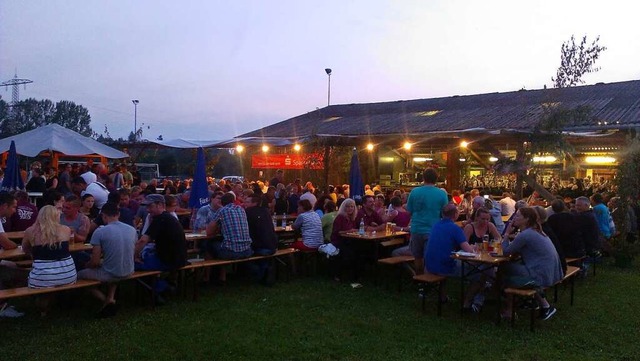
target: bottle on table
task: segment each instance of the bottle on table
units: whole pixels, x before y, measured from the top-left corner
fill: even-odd
[[[365,227],[364,220],[362,219],[359,226],[358,234],[360,235],[364,235],[365,233]]]
[[[281,226],[284,228],[286,228],[287,222],[286,217],[286,213],[283,213],[282,215]]]

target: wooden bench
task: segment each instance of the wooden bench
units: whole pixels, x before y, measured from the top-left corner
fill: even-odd
[[[592,260],[591,265],[592,263],[593,271],[593,275],[596,276],[597,261],[601,258],[601,254],[596,256],[590,257],[586,256],[578,257],[571,257],[565,258],[567,265],[578,266],[576,267],[582,268],[584,264],[584,262],[590,259]]]
[[[402,265],[409,263],[414,262],[415,258],[412,256],[397,256],[393,257],[384,258],[377,260],[377,265],[381,265],[396,266],[397,275],[398,281],[398,292],[401,292],[402,288]],[[378,267],[376,267],[375,278],[375,282],[377,285],[378,277]]]
[[[20,287],[0,290],[0,300],[46,294],[55,293],[71,290],[95,286],[99,286],[102,282],[96,280],[78,279],[75,283],[61,286],[45,288],[38,288]],[[137,271],[125,278],[123,278],[117,281],[118,282],[134,279],[140,279],[146,277],[161,275],[159,271]],[[153,294],[153,288],[151,288],[152,292]]]
[[[525,299],[529,298],[535,300],[535,296],[538,290],[531,289],[506,288],[504,292],[506,295],[511,297],[512,309],[511,325],[514,326],[515,322],[515,298],[518,297]],[[554,286],[554,303],[557,302],[558,296],[558,286],[569,281],[570,287],[570,305],[573,306],[574,300],[574,281],[576,276],[580,271],[580,267],[568,266],[567,271],[561,281],[557,282]],[[532,307],[530,318],[530,330],[534,331],[535,313],[536,309]]]
[[[568,279],[570,282],[570,305],[573,306],[574,300],[574,289],[575,277],[580,273],[580,268],[575,266],[567,266],[567,271],[564,276],[562,281],[559,282],[554,285],[554,302],[557,302],[558,296],[558,286],[563,283],[566,283]]]
[[[286,248],[284,249],[278,249],[273,255],[259,256],[254,256],[246,258],[229,260],[219,259],[215,259],[205,260],[188,264],[177,270],[183,273],[181,277],[184,281],[184,271],[190,270],[194,270],[193,285],[193,301],[197,300],[198,296],[198,283],[199,279],[197,271],[207,268],[219,266],[223,266],[267,259],[279,259],[279,257],[292,255],[299,251],[293,248]]]
[[[437,315],[441,317],[442,309],[442,302],[440,298],[444,285],[444,281],[446,281],[446,277],[429,273],[425,273],[413,276],[413,280],[419,284],[423,285],[424,289],[422,297],[422,311],[425,312],[425,308],[427,288],[431,288],[436,290],[437,308]]]
[[[515,313],[516,305],[515,301],[516,297],[527,299],[532,299],[535,303],[535,297],[537,293],[537,289],[529,289],[509,288],[505,288],[504,293],[509,297],[511,297],[511,306],[512,310],[511,315],[511,327],[513,328],[515,325],[515,321],[516,317]],[[537,308],[531,308],[530,313],[530,330],[534,332],[535,315]]]

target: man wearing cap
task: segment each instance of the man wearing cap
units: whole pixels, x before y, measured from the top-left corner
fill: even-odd
[[[138,241],[136,245],[136,257],[143,261],[135,266],[140,269],[151,270],[170,270],[179,268],[185,265],[187,256],[186,249],[186,241],[183,229],[178,220],[165,210],[165,199],[163,195],[157,194],[148,194],[141,204],[146,205],[148,211],[152,218],[150,225],[144,234]]]

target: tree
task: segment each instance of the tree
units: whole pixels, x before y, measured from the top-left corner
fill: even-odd
[[[606,50],[606,47],[598,45],[599,35],[587,48],[587,36],[585,35],[581,41],[580,45],[576,45],[574,35],[572,35],[570,40],[562,44],[561,51],[561,64],[557,71],[556,78],[551,77],[555,87],[560,88],[569,87],[585,83],[582,79],[583,75],[588,73],[597,72],[601,68],[593,66],[599,57],[601,52]]]
[[[77,105],[73,102],[69,101],[61,101],[55,104],[55,111],[49,123],[54,123],[75,131],[85,136],[89,137],[93,136],[93,131],[90,126],[91,118],[87,109],[81,105]]]
[[[0,133],[5,137],[25,132],[47,124],[55,123],[89,137],[93,136],[94,133],[90,126],[91,118],[87,109],[70,101],[61,101],[54,104],[51,100],[46,99],[42,100],[38,100],[30,98],[25,100],[20,101],[9,108],[3,100],[0,104]]]

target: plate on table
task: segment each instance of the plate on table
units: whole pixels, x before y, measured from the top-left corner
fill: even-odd
[[[475,253],[462,251],[457,251],[459,252],[454,252],[452,253],[459,255],[457,256],[468,257],[475,257],[476,255]]]
[[[205,261],[205,259],[203,258],[194,258],[186,260],[191,264]]]

